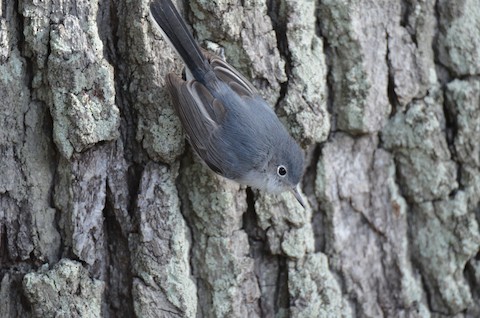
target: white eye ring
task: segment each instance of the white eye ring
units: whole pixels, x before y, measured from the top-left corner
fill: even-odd
[[[277,174],[281,177],[285,177],[287,173],[287,170],[285,166],[281,165],[279,165],[277,169]]]

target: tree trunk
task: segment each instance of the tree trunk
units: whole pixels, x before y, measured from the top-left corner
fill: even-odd
[[[0,0],[0,317],[480,317],[480,36],[480,2],[476,0],[364,0],[176,1],[202,46],[212,51],[223,47],[226,59],[254,83],[307,152],[308,165],[301,185],[309,206],[302,210],[291,194],[269,195],[219,178],[202,165],[184,140],[184,134],[164,86],[164,76],[169,72],[181,73],[182,64],[154,26],[148,12],[148,1]]]

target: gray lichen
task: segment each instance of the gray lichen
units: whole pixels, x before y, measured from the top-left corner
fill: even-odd
[[[103,46],[98,36],[98,31],[95,23],[81,24],[77,16],[67,16],[52,27],[50,34],[50,44],[51,51],[48,58],[48,72],[47,79],[52,91],[52,99],[51,112],[54,123],[54,142],[65,157],[70,158],[74,151],[79,152],[101,141],[112,140],[119,136],[119,111],[115,104],[115,93],[113,75],[113,69],[102,56]],[[88,19],[95,19],[98,5],[92,1],[90,8],[85,8],[90,15]]]
[[[328,264],[328,259],[325,254],[318,253],[311,254],[301,260],[289,262],[289,288],[290,296],[293,300],[290,310],[292,317],[352,317],[352,312],[347,302],[343,297],[339,284],[330,270]]]
[[[383,12],[382,8],[369,1],[361,4],[355,1],[327,1],[321,2],[319,15],[321,19],[321,31],[327,42],[330,50],[326,53],[330,54],[332,95],[333,100],[334,112],[337,116],[338,129],[356,133],[375,132],[384,125],[391,106],[388,101],[387,93],[388,77],[388,69],[386,64],[378,62],[386,59],[387,47],[385,25],[390,17]],[[361,29],[357,25],[362,25]]]
[[[284,10],[286,27],[286,40],[288,44],[288,61],[291,74],[287,83],[286,93],[279,105],[281,114],[286,114],[281,118],[286,121],[294,138],[305,144],[326,141],[330,127],[330,116],[327,110],[327,84],[326,79],[327,69],[323,49],[323,40],[316,33],[315,1],[286,1]]]
[[[214,317],[253,317],[258,316],[259,308],[258,300],[260,296],[258,283],[254,273],[254,260],[249,256],[248,237],[242,229],[242,215],[246,209],[245,192],[236,184],[215,175],[199,162],[195,163],[185,168],[181,175],[181,183],[185,185],[183,199],[184,204],[183,210],[192,231],[192,257],[191,262],[198,289],[200,315]]]
[[[431,307],[434,311],[447,313],[458,313],[465,310],[472,305],[472,297],[470,287],[463,274],[466,263],[477,253],[480,246],[480,232],[474,214],[468,213],[467,204],[467,197],[463,191],[459,191],[452,199],[418,204],[414,208],[410,217],[413,256],[420,265],[426,286],[429,291]]]
[[[479,221],[480,185],[480,97],[478,36],[480,8],[477,0],[414,0],[230,1],[175,1],[203,48],[224,48],[226,60],[240,70],[272,105],[294,137],[305,146],[314,144],[307,156],[308,167],[302,185],[308,204],[303,210],[290,193],[271,195],[241,186],[216,176],[192,156],[163,82],[168,72],[182,73],[182,62],[154,27],[148,12],[148,0],[103,2],[46,0],[42,1],[3,1],[0,10],[0,224],[3,268],[0,284],[0,313],[9,316],[79,316],[294,317],[379,317],[480,316]],[[57,261],[63,257],[76,257],[80,262],[68,260]]]
[[[382,139],[384,147],[394,152],[396,161],[399,171],[399,176],[404,194],[408,199],[417,202],[445,198],[452,191],[458,187],[456,180],[457,169],[455,163],[452,159],[447,143],[446,136],[443,132],[445,128],[445,120],[441,105],[442,101],[439,91],[434,89],[430,92],[431,96],[424,100],[412,102],[406,113],[398,113],[391,119],[390,124],[382,131]]]
[[[427,307],[423,300],[421,284],[417,280],[410,261],[407,232],[407,206],[395,181],[395,167],[392,155],[382,150],[377,150],[378,142],[377,138],[369,136],[354,139],[346,134],[337,134],[335,139],[323,148],[317,166],[316,195],[325,212],[324,229],[326,237],[325,253],[329,256],[331,270],[340,273],[343,283],[343,289],[358,299],[355,311],[367,316],[396,316],[398,306],[406,316],[422,317],[415,312],[425,312]],[[394,298],[397,304],[394,308],[390,305]],[[367,297],[364,290],[369,290]]]
[[[132,259],[133,271],[136,278],[133,279],[133,287],[134,306],[136,314],[141,317],[158,317],[159,310],[185,317],[196,317],[197,307],[197,290],[190,272],[188,227],[179,211],[179,201],[174,182],[178,170],[154,164],[149,164],[144,171],[139,191],[139,199],[137,203],[137,209],[140,220],[140,231],[138,236],[133,236],[130,242],[133,255]]]
[[[36,316],[41,317],[101,317],[102,298],[104,291],[104,282],[97,280],[91,278],[87,270],[79,263],[67,259],[63,259],[51,269],[41,269],[37,272],[28,273],[23,280],[23,287],[25,294],[31,305]]]
[[[438,55],[440,62],[456,75],[475,75],[480,73],[480,37],[477,36],[480,32],[480,8],[477,0],[440,0],[437,5],[439,16],[439,32],[437,41]]]

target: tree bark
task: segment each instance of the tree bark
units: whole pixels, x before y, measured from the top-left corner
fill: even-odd
[[[187,144],[163,83],[167,72],[182,72],[182,64],[149,18],[148,1],[0,0],[0,317],[480,317],[480,301],[480,3],[476,0],[390,0],[176,1],[201,46],[213,51],[222,48],[227,60],[252,81],[307,152],[307,167],[301,184],[309,206],[302,210],[291,194],[269,195],[220,178],[203,166]]]

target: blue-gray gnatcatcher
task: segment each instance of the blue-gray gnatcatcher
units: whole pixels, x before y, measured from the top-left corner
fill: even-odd
[[[171,0],[154,0],[150,5],[151,14],[165,37],[175,49],[186,65],[187,82],[170,72],[166,77],[166,83],[176,109],[191,145],[204,162],[217,174],[240,183],[272,193],[279,193],[287,190],[292,192],[303,207],[304,203],[298,189],[304,166],[304,156],[302,150],[286,130],[270,107],[258,94],[252,84],[235,69],[220,58],[200,49]]]

